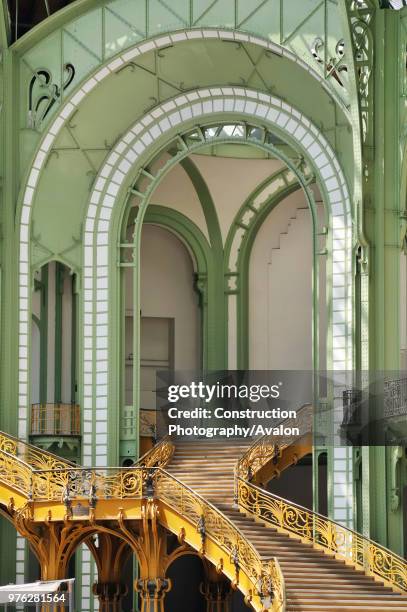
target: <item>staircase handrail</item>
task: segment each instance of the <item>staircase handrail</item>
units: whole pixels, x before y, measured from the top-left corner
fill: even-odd
[[[164,468],[169,462],[173,455],[176,447],[168,435],[167,435],[157,444],[145,453],[136,461],[135,465],[141,467],[159,467]]]
[[[26,464],[30,465],[35,469],[54,469],[66,468],[70,466],[74,467],[78,465],[71,461],[64,459],[59,456],[34,446],[4,432],[0,431],[0,449],[23,460]]]
[[[309,543],[329,554],[333,554],[336,558],[341,559],[377,579],[381,580],[396,591],[403,593],[407,592],[407,562],[401,557],[385,547],[355,531],[329,518],[302,506],[280,497],[237,476],[237,495],[239,508],[267,524],[298,537],[301,541]]]
[[[221,510],[167,471],[161,468],[151,468],[154,473],[154,492],[158,499],[170,506],[190,522],[195,524],[201,535],[203,549],[206,536],[211,538],[223,549],[236,564],[236,568],[243,567],[252,582],[254,591],[261,597],[274,599],[273,610],[280,612],[285,611],[285,589],[284,578],[278,561],[275,557],[265,560],[261,559],[255,547],[250,542],[243,533]],[[163,487],[163,483],[168,486]]]
[[[256,440],[239,459],[236,465],[235,472],[236,476],[250,481],[267,463],[273,459],[296,440],[298,436],[288,437],[284,437],[284,441],[280,444],[276,443],[276,437],[268,434],[265,434]],[[296,413],[296,418],[287,418],[280,423],[287,426],[291,424],[298,427],[305,433],[309,433],[312,429],[313,405],[308,403],[300,407]]]
[[[141,499],[152,493],[145,490],[153,477],[154,495],[159,500],[170,506],[196,527],[201,536],[203,549],[206,537],[211,538],[228,554],[236,569],[236,581],[238,581],[239,569],[243,569],[253,586],[252,596],[257,595],[267,601],[274,601],[272,610],[284,612],[285,598],[284,579],[277,558],[262,560],[255,548],[241,531],[224,513],[174,476],[160,467],[135,466],[128,468],[87,468],[83,467],[37,470],[13,454],[0,449],[0,471],[2,480],[25,495],[28,501],[36,502],[57,500],[63,503],[70,509],[74,500],[85,499],[94,505],[100,499],[124,498]]]
[[[30,493],[32,486],[32,478],[33,470],[31,466],[15,455],[8,452],[0,448],[0,479],[12,488],[18,491],[29,498]]]
[[[74,468],[38,470],[33,470],[32,487],[32,497],[34,501],[41,501],[60,500],[69,505],[75,499],[87,499],[94,503],[99,499],[141,499],[143,495],[143,485],[147,475],[145,469],[139,466],[124,467],[90,468],[79,466]]]

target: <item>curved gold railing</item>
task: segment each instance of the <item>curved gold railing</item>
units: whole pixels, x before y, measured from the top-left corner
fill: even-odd
[[[241,570],[245,572],[252,586],[251,598],[256,595],[265,603],[269,602],[275,612],[283,612],[285,597],[284,580],[277,559],[262,560],[253,546],[235,525],[221,511],[160,467],[146,466],[138,466],[130,468],[116,468],[96,469],[78,468],[38,470],[27,464],[18,457],[0,449],[0,474],[1,480],[33,502],[58,501],[70,507],[73,501],[85,499],[94,507],[97,501],[103,499],[142,499],[145,495],[144,487],[152,477],[153,483],[153,495],[197,528],[201,525],[201,536],[210,538],[233,559],[237,573]],[[156,453],[150,453],[151,460],[145,463],[157,463]],[[158,457],[168,457],[166,451]],[[166,448],[166,442],[160,446]]]
[[[24,442],[19,439],[0,431],[0,451],[4,451],[14,456],[35,469],[61,469],[71,466],[75,468],[76,464],[68,460],[62,458],[49,452]]]
[[[280,443],[276,443],[276,436],[271,436],[266,434],[255,441],[242,456],[238,461],[236,467],[236,477],[245,479],[252,480],[259,471],[268,463],[277,457],[286,448],[299,439],[298,435],[288,435],[283,437]],[[299,409],[296,413],[296,418],[286,419],[281,423],[287,428],[298,428],[300,432],[300,437],[312,431],[313,409],[312,405],[306,404]]]
[[[143,495],[143,483],[146,476],[142,468],[136,467],[128,468],[113,468],[93,469],[81,468],[57,470],[37,470],[33,472],[32,485],[32,498],[36,501],[63,501],[68,504],[70,500],[87,499],[94,502],[103,499],[141,499]]]
[[[121,468],[89,469],[80,467],[37,470],[15,456],[0,449],[0,480],[11,488],[21,493],[29,500],[36,501],[69,501],[69,499],[123,499],[128,498],[137,499],[143,497],[143,480],[146,476],[141,468]]]
[[[14,489],[28,498],[30,494],[33,469],[26,463],[14,454],[12,454],[0,448],[0,480],[12,489]],[[3,447],[10,448],[8,445],[3,444]]]
[[[163,468],[167,466],[173,455],[175,450],[175,447],[169,436],[165,436],[159,443],[154,446],[141,457],[137,460],[136,465],[140,467],[146,467],[150,468],[157,467]]]
[[[217,508],[193,490],[169,473],[162,469],[154,469],[154,490],[157,498],[175,510],[178,514],[201,530],[202,537],[208,537],[224,550],[239,568],[243,569],[253,586],[253,593],[258,595],[264,604],[272,601],[272,607],[264,608],[279,612],[283,612],[285,608],[285,588],[283,575],[277,559],[273,558],[262,560],[255,548],[238,528]]]
[[[89,501],[89,507],[94,507],[99,499],[142,499],[148,493],[173,509],[182,517],[198,529],[204,544],[204,538],[208,537],[224,550],[235,565],[237,581],[239,570],[243,571],[252,585],[252,590],[248,597],[259,597],[265,608],[278,612],[284,612],[285,600],[284,579],[277,559],[273,558],[262,560],[254,547],[237,527],[219,510],[198,494],[160,467],[160,464],[166,464],[175,449],[169,440],[165,440],[141,459],[143,465],[127,468],[115,468],[97,469],[77,467],[37,470],[17,456],[17,447],[12,439],[3,438],[0,453],[0,477],[2,482],[25,496],[28,501],[36,502],[57,501],[70,508],[73,501],[85,499]],[[152,490],[147,490],[152,484]]]
[[[238,476],[237,481],[237,495],[239,507],[244,511],[259,520],[311,544],[327,553],[330,553],[379,580],[399,592],[405,593],[407,589],[407,565],[406,561],[389,550],[356,532],[325,517],[273,494],[250,483]]]

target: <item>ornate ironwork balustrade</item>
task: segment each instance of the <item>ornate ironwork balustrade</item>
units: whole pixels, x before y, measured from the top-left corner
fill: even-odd
[[[407,378],[398,379],[384,382],[384,418],[402,417],[407,415]]]
[[[10,455],[14,456],[32,468],[40,470],[55,469],[62,469],[71,466],[75,468],[76,464],[59,456],[26,443],[21,440],[3,432],[0,432],[0,451],[4,451]]]
[[[253,584],[253,593],[259,596],[262,601],[272,601],[272,610],[280,612],[285,611],[285,587],[283,574],[276,558],[262,559],[254,547],[237,527],[217,508],[166,471],[156,468],[154,472],[154,492],[158,499],[174,509],[177,513],[196,526],[202,534],[203,542],[206,537],[211,539],[224,550],[235,565],[237,573],[242,569]]]
[[[407,590],[407,565],[406,561],[386,548],[356,532],[325,517],[287,500],[281,498],[238,477],[238,499],[240,508],[246,512],[267,524],[298,537],[301,541],[313,544],[317,548],[321,549],[348,563],[372,576],[384,581],[387,585],[404,594]]]
[[[272,436],[266,434],[254,442],[242,456],[239,460],[236,466],[236,477],[249,480],[253,479],[258,472],[268,463],[276,458],[289,446],[299,439],[297,435],[291,435],[285,436],[280,443],[276,442],[276,436]],[[301,437],[312,431],[313,407],[308,404],[300,408],[297,412],[296,418],[287,419],[283,421],[284,427],[289,428],[299,428]]]
[[[80,409],[79,405],[62,403],[48,403],[44,404],[33,404],[31,408],[31,412],[30,435],[34,436],[79,436],[81,432],[80,425]]]

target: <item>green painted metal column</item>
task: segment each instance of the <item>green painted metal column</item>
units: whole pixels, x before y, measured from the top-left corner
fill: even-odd
[[[40,403],[43,404],[47,403],[47,375],[48,353],[48,279],[49,271],[48,264],[42,268],[41,273],[40,296],[41,303],[40,304],[40,365]]]
[[[215,205],[208,187],[198,168],[191,159],[187,157],[181,161],[181,165],[188,175],[199,198],[206,221],[211,246],[206,285],[206,292],[203,292],[205,301],[205,320],[206,337],[204,341],[204,355],[203,362],[209,370],[224,370],[227,366],[227,321],[225,307],[225,293],[223,267],[223,245],[220,227]]]
[[[370,154],[369,165],[371,172],[366,178],[365,217],[366,234],[371,245],[371,270],[369,287],[370,299],[369,337],[370,341],[369,361],[370,371],[398,370],[400,365],[399,293],[400,233],[401,225],[400,206],[401,162],[399,142],[400,138],[401,63],[403,57],[400,44],[400,14],[391,10],[377,10],[373,27],[374,53],[374,97],[371,101],[374,110],[373,123],[374,137],[372,151],[365,150],[365,156]],[[393,458],[398,449],[370,446],[369,453],[363,452],[364,476],[368,472],[370,476],[363,484],[364,506],[369,506],[371,537],[388,546],[397,552],[402,553],[403,528],[402,504],[391,504],[393,472],[396,468]]]
[[[400,231],[401,224],[400,211],[400,171],[401,163],[399,146],[400,138],[400,63],[402,59],[400,51],[400,18],[396,11],[382,10],[376,12],[375,23],[375,52],[374,75],[375,82],[374,103],[374,149],[373,178],[369,178],[371,205],[366,207],[366,229],[373,244],[371,286],[372,303],[371,308],[373,313],[370,329],[371,345],[370,366],[379,369],[398,369],[400,361],[399,299],[399,283]]]
[[[17,433],[17,423],[18,387],[17,383],[18,361],[18,323],[17,294],[18,266],[17,247],[18,243],[14,217],[17,188],[18,166],[17,162],[16,115],[16,68],[13,54],[8,47],[7,16],[3,2],[0,6],[0,42],[1,50],[0,73],[0,93],[1,99],[0,126],[1,130],[0,147],[0,156],[2,181],[0,185],[0,260],[2,271],[0,278],[2,302],[0,328],[0,428],[11,433]],[[16,563],[16,531],[5,519],[0,518],[0,539],[2,550],[8,551],[0,566],[0,578],[1,584],[15,581]]]
[[[62,393],[62,337],[63,331],[62,308],[63,295],[64,287],[64,280],[63,267],[58,261],[55,264],[55,358],[54,393],[54,403],[61,403],[62,399],[61,395]]]

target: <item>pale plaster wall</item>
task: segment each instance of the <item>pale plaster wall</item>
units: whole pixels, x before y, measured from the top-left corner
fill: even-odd
[[[192,158],[198,167],[209,188],[216,207],[223,240],[225,242],[229,229],[238,210],[248,196],[260,183],[283,167],[282,161],[271,159],[255,159],[221,158],[204,155],[193,155]]]
[[[164,178],[159,184],[152,195],[151,203],[171,208],[181,213],[194,222],[208,239],[208,234],[205,217],[199,199],[191,181],[182,166],[177,164]]]
[[[285,199],[268,217],[257,235],[250,262],[249,283],[249,366],[254,369],[312,369],[312,232],[311,219],[303,193],[296,192]],[[263,181],[284,166],[279,160],[224,158],[197,154],[191,156],[205,180],[214,201],[224,242],[237,212],[249,194]],[[153,235],[151,229],[147,230],[152,251],[146,242],[142,248],[146,252],[142,257],[142,314],[146,316],[169,316],[169,305],[164,308],[157,294],[157,288],[150,279],[164,276],[160,266],[171,266],[169,261],[175,254],[165,256],[169,234],[163,230]],[[152,202],[171,207],[185,214],[207,235],[206,223],[199,201],[188,176],[180,166],[175,166],[165,178],[154,193]],[[325,285],[325,262],[321,257],[320,290],[320,311],[321,321],[320,364],[324,368],[326,349],[324,339],[326,332]],[[174,303],[172,307],[177,309],[175,296],[179,291],[167,279],[161,287]],[[230,317],[229,346],[237,346],[236,330],[233,324],[233,312],[229,312]],[[177,282],[188,286],[189,279],[178,276]],[[190,362],[190,358],[182,359],[180,349],[176,361]],[[160,264],[157,260],[156,247],[161,255]],[[193,348],[185,346],[188,356]],[[233,310],[233,304],[229,302],[229,308]],[[196,323],[199,331],[199,319]]]
[[[285,199],[270,213],[257,234],[252,251],[249,268],[249,363],[251,369],[291,369],[312,370],[312,226],[310,213],[302,193],[296,192]],[[321,291],[325,291],[325,276],[323,268],[321,274]],[[326,329],[325,322],[322,337]]]
[[[174,318],[174,330],[175,368],[181,370],[192,370],[200,367],[200,312],[198,306],[198,295],[194,289],[194,272],[192,260],[186,248],[178,238],[166,229],[148,224],[143,227],[141,247],[141,317],[159,317]],[[130,312],[132,308],[132,271],[129,267],[125,272],[126,294],[126,311]]]
[[[192,161],[196,164],[206,183],[213,199],[219,220],[223,241],[224,243],[234,217],[246,198],[261,182],[281,168],[283,164],[278,160],[258,159],[249,159],[213,157],[206,155],[195,154],[190,156]],[[164,178],[153,193],[151,203],[169,207],[182,213],[194,222],[208,239],[208,232],[205,217],[197,194],[187,174],[180,165],[176,165]]]

